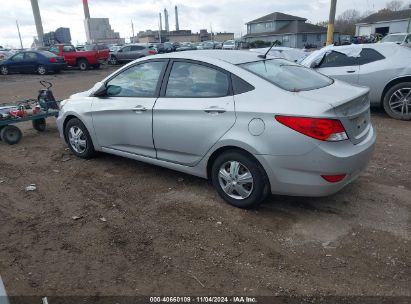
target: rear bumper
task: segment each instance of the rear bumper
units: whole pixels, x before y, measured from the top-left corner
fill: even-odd
[[[351,182],[355,180],[366,167],[372,155],[376,139],[376,133],[372,127],[369,133],[365,139],[360,143],[354,146],[350,141],[334,142],[324,142],[307,154],[298,156],[283,156],[261,155],[255,155],[267,172],[271,187],[271,192],[275,194],[299,196],[325,196],[333,194],[337,192]],[[346,176],[341,182],[331,183],[324,180],[320,175],[337,175],[339,174],[346,174]]]

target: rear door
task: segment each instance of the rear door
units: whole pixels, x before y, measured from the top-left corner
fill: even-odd
[[[122,61],[126,61],[130,60],[131,47],[129,46],[125,46],[116,53],[116,56],[118,60]]]
[[[131,45],[130,60],[134,60],[140,58],[144,56],[144,54],[142,53],[145,48],[145,47],[137,45],[133,45],[132,47]]]
[[[27,71],[31,72],[36,71],[37,67],[39,63],[38,54],[33,52],[26,52],[24,58],[25,63]]]
[[[160,96],[155,105],[153,113],[153,137],[158,159],[186,165],[193,166],[199,162],[207,152],[235,123],[234,99],[231,93],[231,79],[229,73],[217,67],[196,61],[182,60],[175,60],[169,66],[161,91]]]
[[[348,56],[342,53],[333,51],[326,55],[325,55],[318,68],[316,68],[318,72],[336,79],[348,82],[354,84],[358,84],[359,70],[359,58],[355,57]]]
[[[119,151],[155,158],[156,154],[154,149],[152,133],[152,112],[154,104],[158,96],[160,87],[160,80],[164,72],[168,60],[151,60],[136,64],[122,71],[106,83],[107,89],[107,94],[103,97],[93,97],[92,110],[92,115],[94,130],[97,136],[97,140],[99,144],[104,150]]]

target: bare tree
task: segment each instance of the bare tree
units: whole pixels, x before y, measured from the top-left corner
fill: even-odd
[[[354,35],[355,33],[355,24],[363,17],[360,12],[354,9],[350,9],[345,11],[337,17],[337,19],[335,25],[336,30],[337,30],[341,33]]]
[[[399,0],[394,0],[392,1],[391,1],[387,3],[386,2],[386,7],[388,10],[395,11],[401,10],[404,4],[404,2]]]

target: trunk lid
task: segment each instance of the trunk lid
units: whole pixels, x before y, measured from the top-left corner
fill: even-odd
[[[369,89],[364,87],[356,86],[352,85],[336,80],[334,84],[321,89],[301,92],[299,94],[303,97],[320,102],[326,102],[331,105],[335,114],[343,125],[350,140],[353,144],[357,144],[363,141],[366,137],[371,127],[370,105],[369,94]]]

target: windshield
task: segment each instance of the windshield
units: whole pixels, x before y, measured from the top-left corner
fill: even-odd
[[[228,40],[230,41],[225,41],[224,44],[229,45],[233,45],[234,43],[234,41],[230,40],[232,41]]]
[[[388,35],[382,39],[381,42],[403,42],[406,36],[407,35]]]
[[[281,88],[285,90],[294,92],[312,90],[328,86],[332,84],[333,80],[330,78],[305,67],[298,65],[286,60],[280,59],[274,59],[270,60],[264,60],[255,62],[240,64],[239,66],[255,74]]]

